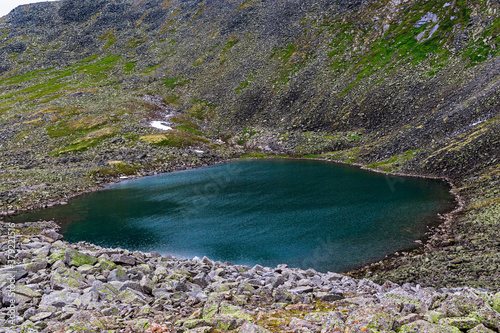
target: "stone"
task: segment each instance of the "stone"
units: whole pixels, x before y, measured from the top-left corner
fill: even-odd
[[[14,291],[14,293],[31,298],[39,297],[43,296],[38,292],[33,290],[32,289],[22,285],[16,285]]]
[[[344,297],[342,293],[332,292],[319,292],[314,295],[316,299],[317,299],[324,302],[333,302],[344,299]]]
[[[78,289],[83,288],[87,286],[86,282],[84,281],[84,277],[79,273],[75,271],[67,269],[63,269],[65,270],[61,270],[61,273],[56,272],[52,273],[50,280],[50,284],[52,288],[57,290],[68,289]]]
[[[500,292],[496,293],[497,294],[492,295],[491,300],[491,308],[500,313]]]
[[[110,302],[118,298],[119,290],[108,283],[103,283],[100,281],[94,281],[94,282],[90,290],[90,291],[98,293],[99,297],[99,300],[103,301],[104,300]]]
[[[35,315],[30,317],[29,320],[33,322],[36,322],[47,319],[52,316],[52,312],[41,312]]]
[[[112,306],[112,307],[102,309],[101,312],[103,315],[108,316],[115,316],[119,314],[120,312],[116,306]]]
[[[133,290],[129,288],[126,289],[122,291],[121,291],[117,297],[117,299],[121,301],[123,303],[134,305],[143,305],[148,303],[147,298],[145,295],[135,290]]]
[[[472,329],[467,332],[468,333],[494,333],[494,331],[490,329],[489,329],[482,324],[479,324]]]
[[[423,319],[423,316],[419,314],[412,313],[401,317],[397,317],[395,320],[395,324],[397,327],[417,321]]]
[[[239,327],[238,332],[241,333],[270,333],[270,331],[262,327],[255,324],[253,324],[249,322],[245,322],[242,326]]]
[[[318,330],[318,326],[308,321],[294,317],[293,317],[290,322],[288,326],[291,328],[289,329],[295,330],[305,328],[314,331]]]
[[[50,229],[46,229],[42,231],[41,234],[47,237],[51,238],[55,241],[63,239],[63,235],[60,234],[55,231],[56,230]]]
[[[113,262],[109,260],[100,258],[98,259],[99,265],[99,267],[103,270],[113,270],[117,265]]]
[[[299,301],[301,299],[296,295],[291,293],[285,290],[280,289],[276,289],[273,293],[273,296],[275,303],[295,303]]]
[[[139,283],[141,287],[143,292],[147,294],[152,294],[152,291],[154,287],[154,285],[153,281],[146,276],[143,276],[140,281]]]
[[[480,324],[479,320],[477,318],[465,317],[453,317],[449,318],[443,318],[439,320],[439,324],[441,325],[450,326],[456,327],[461,330],[467,330],[471,329]]]
[[[86,264],[89,265],[93,265],[98,262],[98,259],[89,255],[70,249],[67,249],[65,253],[64,262],[66,265],[71,266],[76,266],[78,267]]]
[[[25,264],[25,269],[29,272],[35,273],[39,271],[47,268],[48,262],[47,260],[42,259],[38,259],[34,261],[27,264]]]
[[[61,291],[55,291],[49,294],[43,295],[39,306],[42,309],[46,307],[53,306],[53,307],[62,308],[67,305],[71,304],[78,298],[79,294],[77,293],[73,293],[67,290],[63,290]]]
[[[115,263],[131,265],[135,265],[136,259],[133,257],[128,255],[120,254],[112,254],[110,260],[114,262]]]
[[[412,323],[404,325],[400,328],[399,333],[462,333],[459,329],[455,327],[450,327],[434,324],[422,320],[418,320]]]
[[[429,322],[434,323],[439,323],[439,320],[444,317],[443,313],[436,311],[432,310],[428,310],[423,316],[423,319]]]
[[[118,281],[123,282],[128,280],[129,279],[127,274],[126,271],[120,268],[117,268],[110,272],[107,278],[108,281]]]
[[[313,292],[314,288],[309,286],[302,286],[289,290],[289,292],[297,294],[301,294]]]
[[[18,265],[16,266],[0,269],[0,275],[10,275],[15,277],[13,278],[17,281],[27,276],[28,275],[28,271],[26,270],[25,265]]]
[[[77,268],[77,270],[80,274],[84,275],[91,274],[95,271],[95,267],[93,265],[85,264]]]
[[[488,306],[485,306],[473,312],[469,315],[470,317],[475,318],[481,323],[488,328],[498,331],[500,331],[500,313],[497,312]]]

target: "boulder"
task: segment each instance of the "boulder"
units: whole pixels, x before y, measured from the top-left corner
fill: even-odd
[[[91,256],[71,249],[67,249],[65,253],[64,262],[66,265],[71,266],[76,266],[78,267],[84,265],[93,265],[98,262],[97,258]]]

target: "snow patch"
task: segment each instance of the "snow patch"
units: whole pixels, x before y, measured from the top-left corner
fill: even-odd
[[[172,128],[168,122],[162,121],[151,121],[150,124],[152,127],[157,128],[163,130],[172,130]]]

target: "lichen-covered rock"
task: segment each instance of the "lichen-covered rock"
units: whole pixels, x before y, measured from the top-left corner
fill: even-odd
[[[66,264],[69,266],[76,266],[78,267],[84,265],[93,265],[98,261],[97,258],[91,256],[86,254],[84,254],[75,250],[68,249],[65,253],[64,262]]]
[[[458,328],[454,327],[446,326],[435,324],[430,323],[422,320],[419,320],[412,323],[404,325],[400,328],[399,332],[402,333],[459,333],[461,332]]]
[[[469,333],[494,333],[494,331],[490,329],[489,329],[482,324],[479,324],[472,329],[466,332]]]
[[[78,298],[79,294],[77,293],[71,292],[67,290],[63,290],[61,291],[55,291],[49,294],[43,295],[39,306],[42,309],[53,307],[62,308],[67,305],[71,304]]]
[[[476,319],[485,326],[491,329],[495,330],[500,331],[500,313],[497,312],[488,306],[485,306],[471,313],[469,316]]]
[[[240,327],[239,326],[238,332],[241,333],[270,333],[270,331],[258,325],[250,323],[251,322],[247,322]]]
[[[39,249],[38,238],[33,236],[34,246],[29,246],[31,237],[27,237],[23,243],[22,256],[27,262],[12,269],[1,268],[2,303],[0,313],[6,313],[10,285],[15,282],[16,305],[22,316],[16,317],[16,326],[55,331],[74,330],[101,331],[103,321],[110,325],[108,329],[120,329],[122,324],[138,331],[157,330],[175,330],[191,332],[222,331],[258,332],[279,331],[309,332],[374,333],[388,332],[455,333],[462,331],[481,333],[497,332],[500,313],[493,309],[496,295],[471,288],[433,290],[410,284],[381,287],[337,274],[289,268],[282,264],[276,268],[235,266],[217,262],[205,264],[198,259],[191,260],[148,256],[134,251],[135,265],[119,266],[114,263],[110,265],[111,271],[102,267],[111,253],[128,253],[122,250],[103,249],[90,244],[80,243],[71,245],[59,240],[51,249],[52,256],[43,269],[29,272],[23,269],[29,264],[43,259],[30,253]],[[68,265],[58,258],[66,260],[68,251],[82,253],[98,260],[95,264]],[[273,278],[283,277],[283,282],[275,289],[269,281]],[[324,294],[343,295],[328,301]],[[193,283],[195,277],[202,279],[204,283]],[[14,276],[22,272],[17,281]]]
[[[478,319],[477,318],[467,317],[452,317],[450,318],[443,318],[439,320],[439,324],[441,325],[450,326],[456,327],[461,330],[468,330],[473,328],[479,325],[480,323]]]

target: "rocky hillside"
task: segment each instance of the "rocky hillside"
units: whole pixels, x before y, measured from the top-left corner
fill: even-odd
[[[8,214],[24,208],[55,204],[76,194],[95,189],[119,178],[198,166],[243,156],[260,157],[278,155],[335,160],[386,172],[445,177],[454,181],[465,208],[436,230],[427,245],[410,254],[403,253],[356,273],[382,283],[388,278],[396,282],[417,282],[427,286],[468,286],[500,289],[500,230],[497,223],[500,215],[500,166],[498,158],[500,147],[500,56],[500,4],[494,0],[404,1],[357,1],[172,0],[63,0],[18,7],[0,21],[0,208]]]

